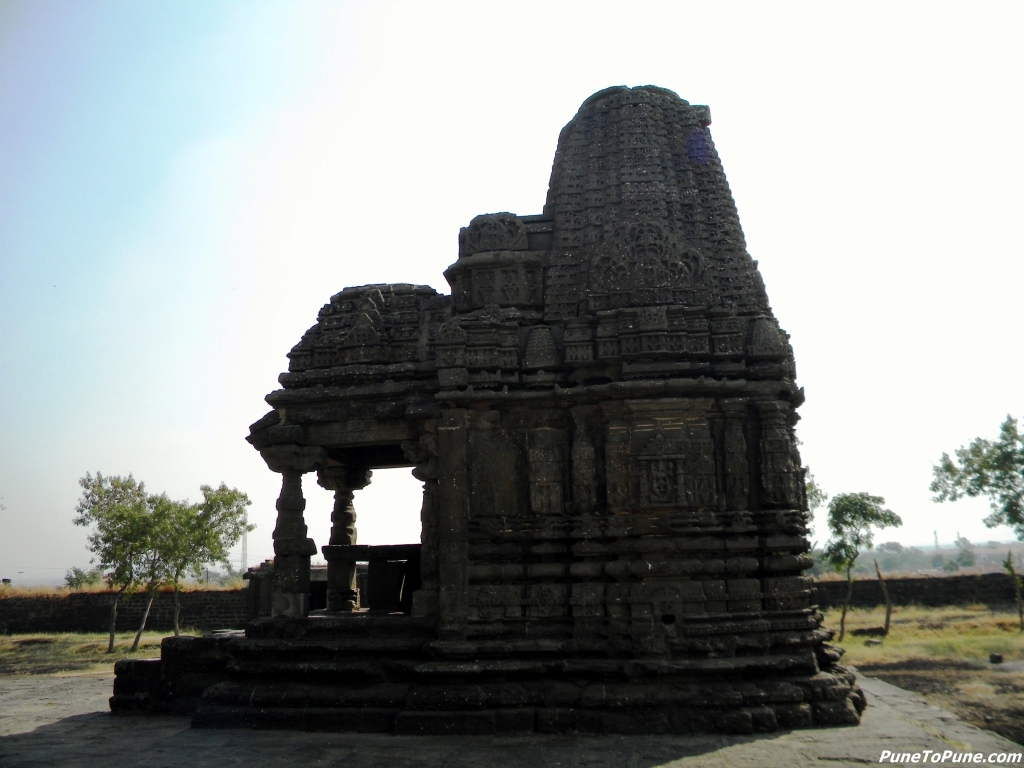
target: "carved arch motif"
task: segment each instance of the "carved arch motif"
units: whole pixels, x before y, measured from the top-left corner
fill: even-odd
[[[661,288],[685,288],[701,283],[704,277],[704,265],[702,257],[696,249],[681,242],[660,223],[652,220],[631,222],[617,243],[605,247],[594,260],[591,275],[591,289],[597,292],[607,292]]]

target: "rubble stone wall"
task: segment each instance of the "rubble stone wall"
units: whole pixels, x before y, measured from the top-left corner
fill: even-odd
[[[887,579],[886,584],[894,605],[919,605],[935,607],[949,605],[988,604],[1012,603],[1015,599],[1012,583],[1005,574],[991,574]],[[878,579],[854,580],[852,605],[866,608],[886,604]],[[815,581],[817,602],[822,609],[841,605],[847,589],[845,581]]]
[[[0,634],[47,632],[104,632],[108,630],[112,593],[80,592],[63,595],[0,596]],[[193,591],[181,593],[181,609],[180,624],[182,628],[208,631],[218,629],[239,629],[244,627],[250,615],[246,589],[241,590]],[[134,631],[138,627],[147,598],[146,592],[121,598],[118,608],[116,629],[120,632]],[[174,601],[172,592],[160,592],[154,602],[147,621],[147,630],[164,631],[173,630]]]

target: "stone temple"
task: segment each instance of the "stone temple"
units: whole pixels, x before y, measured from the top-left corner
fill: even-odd
[[[774,317],[756,263],[748,255],[734,203],[708,129],[709,111],[659,87],[612,87],[588,98],[560,135],[542,214],[481,214],[459,233],[458,259],[444,272],[452,295],[408,283],[347,288],[334,295],[289,355],[290,366],[247,439],[282,480],[266,611],[241,634],[165,639],[160,662],[120,662],[112,708],[195,711],[193,725],[405,733],[600,732],[606,733],[761,732],[782,728],[857,724],[865,700],[820,622],[808,569],[807,505],[794,428],[801,401],[789,339]],[[376,468],[409,467],[423,483],[421,540],[390,546],[358,545],[353,502]],[[327,566],[326,609],[311,610],[310,558],[319,552],[304,523],[303,480],[334,491],[331,540],[319,549]],[[356,591],[356,564],[367,563],[365,589]]]

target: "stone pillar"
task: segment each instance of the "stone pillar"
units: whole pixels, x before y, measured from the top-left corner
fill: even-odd
[[[423,492],[421,510],[421,543],[420,566],[421,587],[413,593],[411,612],[414,617],[438,616],[439,592],[439,537],[438,533],[439,519],[438,507],[439,502],[436,422],[431,421],[424,424],[424,432],[416,441],[405,441],[400,445],[406,458],[415,465],[412,475],[423,482]]]
[[[325,461],[326,456],[322,449],[291,445],[278,445],[263,449],[261,453],[271,470],[282,474],[282,489],[276,505],[278,513],[276,526],[273,533],[275,557],[272,584],[272,617],[303,617],[308,614],[310,585],[310,557],[317,552],[314,542],[308,537],[303,515],[305,504],[301,489],[302,475]]]
[[[437,438],[439,470],[438,491],[438,512],[439,634],[441,640],[464,640],[468,605],[468,544],[467,540],[470,492],[468,477],[468,416],[466,411],[461,409],[446,410],[438,427]]]
[[[575,425],[572,441],[571,459],[573,508],[576,514],[593,514],[597,507],[597,489],[598,483],[596,451],[591,432],[592,424],[602,425],[600,410],[594,407],[576,407],[571,410]]]
[[[357,543],[356,516],[353,503],[354,492],[363,488],[370,483],[371,472],[365,468],[348,466],[339,464],[318,469],[318,483],[324,488],[335,492],[334,504],[331,518],[332,524],[329,545],[353,545]],[[328,560],[327,611],[351,612],[355,610],[357,602],[355,561],[336,561]]]
[[[740,527],[747,528],[753,525],[750,511],[750,484],[751,468],[745,432],[747,418],[748,402],[745,398],[731,398],[722,400],[720,404],[724,417],[721,448],[725,507],[729,514],[728,523],[736,528]]]

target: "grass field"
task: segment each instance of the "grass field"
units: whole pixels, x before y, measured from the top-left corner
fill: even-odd
[[[139,648],[133,655],[128,652],[134,639],[134,633],[123,633],[116,636],[114,652],[107,655],[108,634],[39,634],[0,636],[0,674],[46,674],[89,671],[112,670],[114,662],[124,657],[146,658],[159,656],[160,641],[167,633],[146,632],[141,638]]]
[[[1024,635],[1020,632],[1016,611],[1011,605],[997,611],[981,606],[940,608],[894,607],[889,635],[879,645],[867,645],[865,637],[852,636],[849,631],[859,628],[881,627],[884,622],[884,608],[851,611],[847,616],[847,636],[840,645],[846,650],[842,663],[854,666],[863,673],[919,693],[929,702],[953,711],[967,722],[992,730],[1018,743],[1024,743]],[[837,628],[839,621],[839,611],[826,612],[826,626]],[[988,656],[993,653],[1003,654],[1003,664],[991,664]]]

